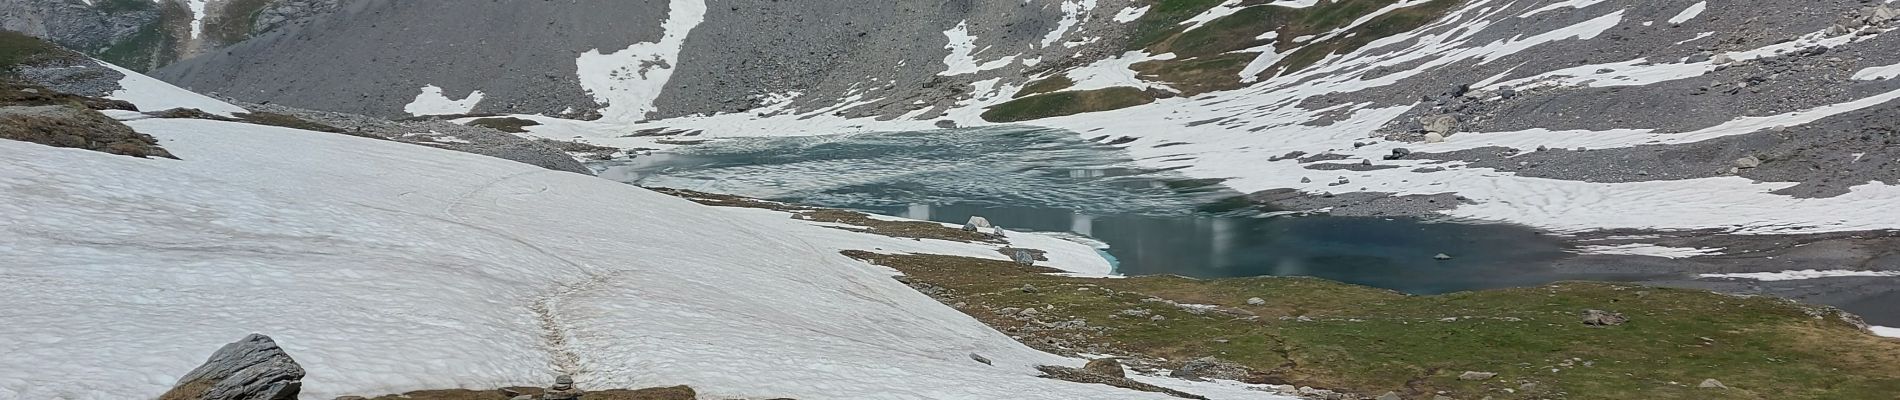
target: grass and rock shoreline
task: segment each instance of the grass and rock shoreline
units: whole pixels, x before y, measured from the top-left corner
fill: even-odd
[[[1070,356],[1114,357],[1130,370],[1190,378],[1214,378],[1283,386],[1293,393],[1315,398],[1435,399],[1878,399],[1900,392],[1900,341],[1872,335],[1858,317],[1831,307],[1803,304],[1775,297],[1731,295],[1701,290],[1599,282],[1561,282],[1535,287],[1418,296],[1312,278],[1266,277],[1203,280],[1174,276],[1095,278],[1058,275],[1059,270],[996,260],[954,256],[846,251],[845,255],[904,273],[897,279],[1035,348]],[[721,195],[666,189],[668,193],[716,206],[780,209],[802,215],[821,211],[838,220],[873,221],[849,211],[827,210]],[[935,224],[918,224],[903,232],[904,237],[956,237],[967,232]],[[1611,325],[1585,323],[1591,310],[1628,319]]]

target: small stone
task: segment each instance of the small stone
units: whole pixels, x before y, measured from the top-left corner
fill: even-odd
[[[1027,293],[1038,293],[1040,289],[1030,284],[1025,284],[1021,289],[1022,292]]]
[[[1041,311],[1035,308],[1027,308],[1016,314],[1021,317],[1032,318],[1041,314]]]
[[[1491,379],[1497,375],[1497,373],[1491,372],[1467,371],[1458,376],[1458,380],[1469,381],[1479,381]]]
[[[1264,299],[1256,297],[1246,299],[1246,303],[1250,305],[1254,305],[1256,306],[1263,305],[1267,302]]]
[[[993,362],[989,359],[985,357],[975,353],[971,353],[967,355],[973,360],[980,363],[987,365],[993,365]]]
[[[1432,257],[1436,260],[1444,261],[1453,259],[1453,257],[1448,254],[1440,253]]]
[[[1312,183],[1312,180],[1308,177],[1303,177],[1300,182],[1304,184],[1308,184]]]
[[[1758,158],[1753,156],[1746,156],[1733,161],[1736,168],[1747,169],[1759,167],[1763,162]]]
[[[1715,379],[1710,378],[1703,381],[1698,385],[1699,388],[1710,389],[1729,389],[1723,383]]]
[[[1167,319],[1165,316],[1159,315],[1155,315],[1150,318],[1151,321],[1157,321],[1155,322],[1164,321]]]

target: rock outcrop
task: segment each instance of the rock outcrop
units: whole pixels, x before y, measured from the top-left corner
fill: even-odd
[[[74,148],[142,158],[151,157],[176,158],[159,146],[157,140],[151,136],[139,133],[129,127],[94,110],[66,105],[44,105],[40,106],[0,106],[0,139],[18,140],[58,147]]]
[[[269,337],[261,334],[252,334],[239,341],[223,346],[201,366],[187,374],[169,391],[160,396],[158,400],[295,400],[301,390],[301,382],[306,372]]]

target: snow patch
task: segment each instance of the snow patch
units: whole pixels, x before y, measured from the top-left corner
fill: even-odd
[[[976,59],[975,54],[980,51],[976,46],[975,42],[977,38],[969,33],[968,21],[964,20],[950,30],[943,31],[948,41],[945,48],[951,51],[943,60],[947,68],[937,75],[944,76],[951,76],[975,73],[1004,67],[1014,62],[1015,56],[1010,56],[988,62],[981,62]]]
[[[433,85],[428,85],[421,88],[419,93],[413,101],[404,107],[404,111],[414,116],[466,114],[472,112],[483,98],[483,93],[479,90],[473,91],[462,99],[453,99],[445,95],[443,88]]]
[[[1867,271],[1845,270],[1796,270],[1776,272],[1703,274],[1699,277],[1709,278],[1747,279],[1761,281],[1778,281],[1801,280],[1835,277],[1900,277],[1900,271]]]
[[[1891,338],[1900,338],[1900,328],[1877,326],[1871,326],[1870,329],[1874,335]]]
[[[1700,256],[1721,254],[1721,248],[1689,248],[1669,247],[1651,244],[1635,243],[1637,244],[1605,245],[1593,245],[1579,246],[1577,250],[1582,254],[1613,255],[1628,255],[1661,257],[1673,259],[1687,258]]]
[[[1129,7],[1122,10],[1113,17],[1113,20],[1119,23],[1127,23],[1137,21],[1151,9],[1151,5],[1143,5],[1138,7]]]
[[[115,70],[125,76],[118,82],[120,88],[109,94],[108,98],[130,102],[143,111],[159,111],[177,108],[193,108],[213,114],[230,117],[235,113],[249,112],[246,109],[177,87],[170,84],[112,64],[95,60],[99,64]]]
[[[1671,24],[1679,24],[1694,19],[1706,10],[1708,6],[1708,1],[1701,1],[1688,7],[1678,14],[1666,21]]]
[[[1607,0],[1566,0],[1552,3],[1540,8],[1533,9],[1517,16],[1520,18],[1526,18],[1540,14],[1565,8],[1577,9],[1581,9],[1601,3]]]
[[[1045,36],[1040,44],[1044,47],[1048,47],[1056,44],[1079,23],[1087,17],[1089,12],[1096,8],[1098,0],[1069,0],[1061,3],[1060,8],[1064,14],[1062,19],[1058,21],[1057,27]]]
[[[646,119],[648,114],[656,110],[654,103],[677,67],[680,52],[687,35],[705,19],[706,5],[704,0],[670,0],[668,14],[662,26],[664,33],[660,41],[635,43],[623,50],[611,53],[602,53],[599,49],[589,50],[576,60],[580,85],[593,96],[597,102],[607,106],[601,112],[605,121],[632,122]]]
[[[1249,6],[1242,5],[1243,0],[1226,0],[1221,3],[1180,23],[1183,32],[1192,30],[1208,22],[1233,14]]]
[[[1853,75],[1852,79],[1859,80],[1879,80],[1890,79],[1900,77],[1900,64],[1865,68]]]

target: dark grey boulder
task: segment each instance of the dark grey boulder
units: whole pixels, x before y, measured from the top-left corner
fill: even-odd
[[[223,346],[202,365],[184,376],[171,390],[160,396],[158,400],[295,400],[300,392],[305,370],[277,345],[269,336],[252,334],[239,341]]]

